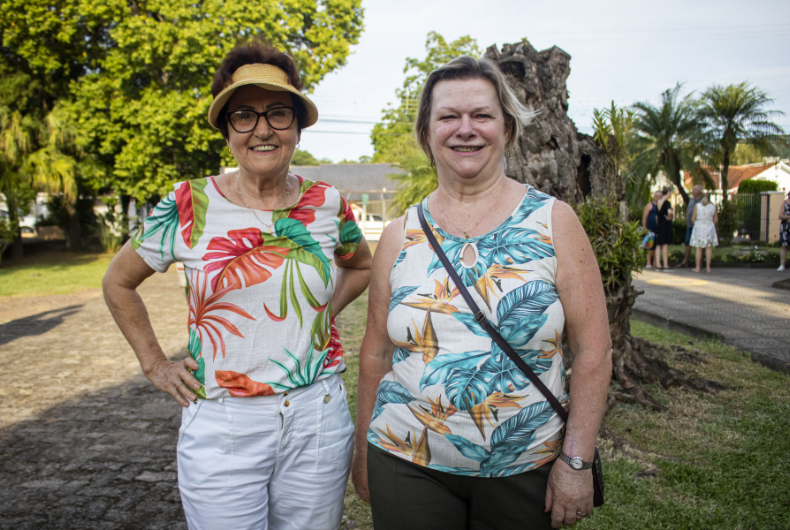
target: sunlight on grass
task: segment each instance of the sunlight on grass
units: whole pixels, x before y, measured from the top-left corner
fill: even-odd
[[[27,258],[19,265],[0,267],[0,296],[40,296],[58,294],[67,294],[87,289],[99,288],[104,274],[113,256],[109,254],[99,253],[63,253]]]
[[[668,358],[671,365],[689,374],[714,380],[732,388],[710,395],[652,385],[649,389],[668,409],[663,412],[650,411],[638,406],[618,404],[605,420],[616,433],[647,452],[640,462],[611,450],[611,443],[600,443],[606,480],[606,505],[573,527],[583,530],[682,529],[726,529],[741,530],[790,527],[790,436],[790,375],[772,371],[751,362],[747,354],[720,342],[700,340],[632,320],[632,334],[665,345],[679,345],[699,352],[704,364],[693,365]],[[359,350],[364,331],[367,294],[346,309],[337,320],[348,369],[343,376],[348,386],[350,407],[355,418]],[[372,529],[369,506],[360,501],[349,482],[345,500],[346,525],[340,528]],[[660,468],[657,477],[637,478],[635,474],[645,469],[648,462]]]

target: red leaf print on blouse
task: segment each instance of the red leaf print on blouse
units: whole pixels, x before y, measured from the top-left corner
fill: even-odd
[[[236,305],[226,302],[219,301],[230,289],[222,289],[207,296],[207,275],[203,274],[202,281],[195,282],[194,277],[190,277],[188,327],[195,325],[202,345],[204,332],[208,337],[213,347],[213,355],[212,359],[216,359],[217,347],[218,342],[224,359],[226,348],[221,327],[233,335],[243,338],[243,336],[236,326],[226,318],[212,314],[218,311],[228,311],[251,320],[255,320],[252,316]]]
[[[290,212],[288,217],[302,222],[302,224],[307,225],[315,221],[315,209],[310,207],[320,207],[325,203],[326,199],[325,192],[331,186],[322,182],[317,182],[305,191],[298,203]]]
[[[258,284],[267,280],[272,274],[266,267],[275,269],[282,265],[290,249],[274,245],[265,245],[260,229],[249,228],[241,230],[232,230],[228,232],[227,237],[214,237],[207,247],[210,252],[203,256],[203,261],[213,261],[205,267],[206,274],[220,271],[212,280],[212,288],[215,292],[220,286],[227,291]]]
[[[340,363],[343,355],[343,351],[338,332],[334,321],[334,317],[331,317],[331,331],[330,340],[328,346],[329,351],[324,361],[323,366],[325,369],[334,367]]]
[[[273,395],[274,391],[270,385],[254,381],[244,374],[232,371],[215,371],[215,379],[220,387],[227,388],[232,397],[247,397]]]

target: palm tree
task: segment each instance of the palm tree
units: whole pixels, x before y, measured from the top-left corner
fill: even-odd
[[[17,225],[18,210],[34,199],[36,189],[53,193],[62,193],[66,202],[71,224],[69,239],[73,249],[78,249],[81,239],[78,215],[74,206],[77,198],[77,180],[80,168],[74,157],[66,153],[70,150],[76,152],[73,132],[65,119],[61,108],[57,107],[42,119],[13,110],[4,105],[0,105],[0,179],[0,191],[5,195],[9,212],[9,219],[13,227]],[[23,256],[21,237],[17,227],[17,235],[13,243],[13,258],[17,259]]]
[[[674,183],[687,205],[690,199],[683,186],[682,177],[682,170],[696,171],[699,164],[696,156],[700,151],[700,147],[708,143],[705,128],[698,118],[697,105],[690,93],[680,100],[679,93],[682,85],[678,84],[675,88],[667,90],[662,94],[661,104],[657,107],[648,102],[639,102],[633,105],[636,115],[633,126],[637,134],[632,143],[635,155],[634,162],[637,173],[655,175],[662,171]]]
[[[706,90],[702,95],[699,115],[706,123],[715,136],[713,152],[721,162],[721,174],[724,203],[728,202],[728,172],[732,156],[740,142],[752,145],[762,154],[768,154],[771,150],[771,143],[776,140],[777,136],[784,133],[782,128],[770,120],[770,118],[784,115],[781,111],[764,110],[765,105],[773,102],[764,92],[755,87],[750,87],[746,81],[737,85],[722,86],[716,85]]]

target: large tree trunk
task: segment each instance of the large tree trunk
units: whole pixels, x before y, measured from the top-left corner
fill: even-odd
[[[11,260],[16,261],[21,261],[24,257],[24,248],[21,233],[21,228],[19,224],[18,205],[11,194],[7,192],[6,199],[9,216],[9,223],[12,225],[16,224],[15,236],[11,244]]]
[[[128,213],[129,208],[131,200],[131,197],[128,195],[121,195],[120,199],[121,209],[121,244],[125,243],[130,237],[129,230],[129,225],[130,221]]]
[[[68,204],[67,202],[66,208],[69,218],[69,228],[68,235],[69,249],[72,251],[81,251],[83,248],[82,234],[81,229],[79,212],[76,206],[76,200],[74,204]]]
[[[625,217],[625,179],[618,174],[615,162],[602,151],[592,137],[579,133],[567,113],[569,107],[566,81],[570,73],[570,55],[557,47],[538,52],[526,40],[516,44],[504,44],[501,51],[491,46],[485,56],[498,63],[519,100],[528,108],[537,113],[520,138],[518,149],[507,157],[506,174],[571,204],[579,204],[591,195],[613,197],[621,203],[621,211]],[[704,382],[691,381],[665,363],[662,349],[644,340],[632,337],[630,330],[630,317],[638,292],[631,286],[631,271],[624,271],[624,280],[619,288],[606,293],[607,308],[613,345],[613,382],[610,390],[609,409],[617,399],[640,403],[655,409],[663,408],[641,384],[658,382],[665,386],[680,384],[704,389]],[[567,363],[572,362],[573,353],[565,349]]]
[[[723,159],[722,169],[721,174],[722,198],[723,203],[725,204],[729,201],[728,192],[728,174],[730,162],[730,150],[725,148]]]

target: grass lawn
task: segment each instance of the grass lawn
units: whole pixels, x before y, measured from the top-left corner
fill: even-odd
[[[586,530],[679,529],[790,529],[790,376],[772,371],[752,363],[746,355],[717,341],[703,341],[634,321],[631,328],[634,334],[662,344],[680,344],[690,349],[698,348],[704,363],[698,366],[670,359],[670,365],[728,385],[734,389],[710,395],[675,389],[665,391],[657,386],[649,389],[668,409],[662,413],[627,404],[618,404],[605,420],[611,429],[639,448],[638,460],[613,451],[609,443],[600,443],[606,483],[606,505],[575,527]],[[356,381],[358,374],[358,354],[364,328],[366,301],[364,297],[353,304],[337,319],[349,369],[345,374],[353,418],[356,410]],[[345,498],[347,518],[359,529],[372,529],[369,507],[360,501],[350,485]],[[634,476],[652,464],[660,469],[655,477],[640,478]]]
[[[104,274],[113,256],[105,253],[79,253],[61,252],[25,258],[21,264],[9,265],[5,262],[0,268],[0,296],[37,296],[57,294],[66,294],[86,289],[99,288]]]

